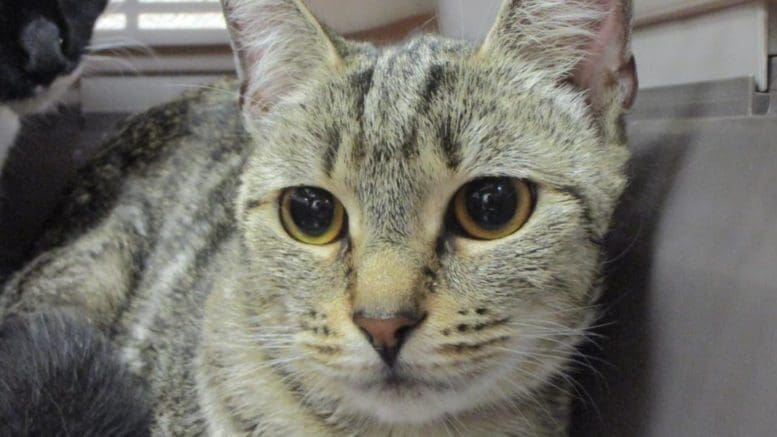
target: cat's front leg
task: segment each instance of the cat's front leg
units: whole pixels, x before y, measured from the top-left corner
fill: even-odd
[[[0,171],[2,171],[8,152],[12,147],[20,129],[21,125],[18,115],[8,107],[0,105]]]

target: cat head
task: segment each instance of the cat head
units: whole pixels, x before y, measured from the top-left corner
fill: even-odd
[[[48,100],[48,94],[66,88],[75,80],[76,73],[91,36],[94,23],[106,6],[107,0],[0,0],[0,102],[7,103],[21,112],[35,111],[38,105]]]
[[[637,81],[629,45],[630,7],[621,0],[507,0],[484,44],[476,46],[435,36],[422,36],[385,50],[343,40],[318,23],[302,2],[294,0],[226,0],[224,4],[241,70],[243,111],[257,148],[245,168],[237,207],[245,272],[241,285],[222,303],[234,313],[228,322],[237,335],[221,339],[236,356],[251,361],[263,356],[293,389],[322,410],[389,423],[431,423],[454,413],[508,404],[544,385],[567,367],[571,354],[594,317],[593,305],[600,289],[601,242],[625,182],[624,165],[628,156],[620,118],[633,99]],[[224,373],[238,386],[262,366],[244,362]],[[239,389],[240,408],[249,409],[257,399]]]

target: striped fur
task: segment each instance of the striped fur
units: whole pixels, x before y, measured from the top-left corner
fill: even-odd
[[[567,375],[573,351],[596,316],[592,305],[599,294],[600,244],[625,181],[622,169],[627,158],[621,121],[627,90],[614,83],[597,90],[566,79],[577,66],[567,63],[567,76],[553,69],[532,50],[513,50],[499,42],[527,38],[505,23],[543,1],[508,2],[483,48],[427,35],[387,49],[346,42],[319,25],[297,0],[227,0],[225,6],[238,50],[255,50],[241,53],[243,106],[237,104],[238,85],[225,82],[134,118],[108,145],[106,153],[81,175],[80,183],[40,247],[40,255],[13,278],[0,298],[0,316],[74,305],[114,341],[129,369],[149,383],[156,435],[564,435],[569,399]],[[446,228],[445,217],[451,197],[466,181],[496,174],[528,179],[537,185],[537,205],[527,224],[513,235],[489,243],[459,237]],[[278,197],[285,188],[302,185],[320,186],[340,198],[349,216],[348,238],[327,246],[306,246],[289,237],[279,222]],[[427,316],[405,343],[394,369],[389,371],[351,319],[356,308],[368,315],[392,314],[411,308]],[[571,2],[570,15],[603,16],[602,1]],[[281,83],[263,84],[268,75],[282,74],[287,65],[288,74]],[[624,51],[628,42],[617,38],[600,42]],[[596,38],[596,29],[578,32],[581,38]]]

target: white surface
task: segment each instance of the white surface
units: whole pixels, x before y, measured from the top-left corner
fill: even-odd
[[[213,29],[213,23],[207,23],[199,28],[161,29],[142,29],[139,24],[159,14],[172,14],[178,13],[199,14],[206,16],[221,16],[221,4],[217,1],[146,1],[128,0],[120,1],[112,0],[105,12],[97,24],[97,28],[93,40],[96,45],[102,45],[108,42],[122,41],[135,44],[140,43],[156,46],[226,44],[227,38],[226,27]],[[175,23],[175,16],[168,15],[167,23]],[[198,27],[195,20],[193,27]]]
[[[227,44],[227,35],[221,14],[221,7],[219,1],[154,1],[148,2],[126,1],[114,2],[110,4],[98,25],[95,35],[95,44],[102,44],[111,41],[139,42],[154,46],[168,46],[222,44]],[[434,11],[437,0],[305,0],[307,4],[319,19],[338,32],[350,33],[381,26],[406,18]]]
[[[96,77],[83,79],[81,85],[82,107],[83,112],[135,112],[144,110],[151,106],[171,100],[187,90],[204,86],[213,81],[220,76],[204,75],[183,75],[179,76],[125,77]]]
[[[634,0],[634,13],[637,21],[644,21],[657,19],[690,13],[701,13],[709,11],[713,9],[739,5],[750,2],[759,1],[757,0]]]
[[[639,27],[634,31],[633,48],[636,56],[641,86],[645,88],[744,77],[754,77],[759,89],[764,90],[767,84],[767,1],[754,1],[692,18]],[[440,28],[444,35],[475,40],[482,40],[490,27],[501,3],[501,0],[438,0]],[[635,5],[637,17],[652,13],[683,10],[692,7],[708,6],[721,1],[701,0],[636,0]],[[732,4],[738,0],[727,0]]]
[[[449,37],[466,39],[474,41],[482,40],[492,25],[501,5],[502,0],[481,0],[477,1],[465,0],[437,0],[439,27],[441,33]]]
[[[768,2],[768,32],[769,36],[768,47],[769,54],[773,56],[777,54],[777,1]]]
[[[159,73],[179,74],[183,72],[190,74],[214,74],[233,73],[235,69],[234,59],[231,53],[226,51],[222,53],[202,54],[166,54],[162,56],[151,54],[147,56],[121,57],[120,53],[115,57],[102,57],[88,60],[85,69],[89,75],[118,74],[129,76],[152,72]]]
[[[767,18],[765,2],[756,2],[684,20],[642,27],[634,33],[633,44],[642,88],[742,77],[754,77],[759,89],[764,90],[767,84]]]
[[[343,33],[350,33],[381,26],[406,18],[435,11],[435,0],[305,0],[307,4],[319,19],[337,31]]]

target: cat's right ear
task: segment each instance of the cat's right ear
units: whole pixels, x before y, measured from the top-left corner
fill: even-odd
[[[585,93],[592,108],[596,113],[604,113],[610,110],[621,111],[630,107],[633,103],[638,87],[637,73],[630,43],[632,24],[632,0],[503,0],[503,6],[480,52],[489,53],[508,58],[516,57],[561,81],[572,83]]]
[[[285,96],[293,92],[317,71],[336,68],[341,63],[341,58],[327,32],[301,0],[221,0],[231,37],[232,46],[237,60],[239,77],[241,81],[241,102],[246,115],[257,115],[270,110]]]

